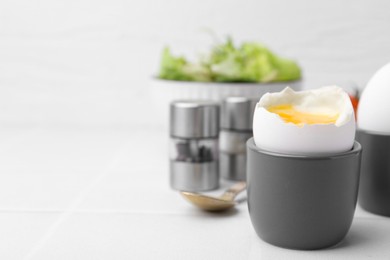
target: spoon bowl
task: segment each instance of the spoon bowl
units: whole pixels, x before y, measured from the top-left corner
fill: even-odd
[[[233,199],[246,188],[246,182],[238,182],[225,191],[221,196],[217,197],[210,196],[198,193],[193,192],[181,191],[181,195],[187,200],[194,205],[204,210],[209,211],[220,211],[230,209],[238,203]]]

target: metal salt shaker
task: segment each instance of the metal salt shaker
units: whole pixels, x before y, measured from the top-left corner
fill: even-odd
[[[219,104],[211,101],[189,100],[175,101],[170,104],[170,183],[172,188],[177,190],[196,191],[202,191],[216,189],[219,185],[219,157],[218,146],[220,111]]]
[[[252,129],[254,108],[259,99],[250,99],[243,97],[230,97],[222,101],[220,141],[220,172],[222,177],[226,179],[240,181],[246,181],[246,141],[253,136]]]

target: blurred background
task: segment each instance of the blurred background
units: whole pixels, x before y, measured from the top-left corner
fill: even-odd
[[[162,47],[169,45],[175,54],[195,55],[209,49],[217,37],[222,40],[229,35],[238,43],[245,41],[260,41],[278,54],[297,60],[304,70],[304,86],[308,88],[344,82],[354,82],[362,88],[373,73],[390,60],[390,36],[389,1],[339,0],[318,1],[300,0],[293,1],[273,0],[240,1],[236,0],[188,1],[171,0],[159,1],[154,0],[136,1],[113,0],[109,1],[91,0],[50,1],[46,0],[20,1],[5,0],[0,3],[0,122],[3,126],[10,125],[32,126],[37,125],[131,125],[136,124],[153,125],[153,120],[145,115],[153,115],[149,97],[149,79],[157,73]],[[133,107],[143,107],[146,113],[139,114]]]

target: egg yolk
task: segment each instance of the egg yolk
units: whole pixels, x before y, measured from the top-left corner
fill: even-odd
[[[288,123],[292,123],[301,126],[305,124],[311,125],[316,124],[333,124],[336,122],[339,115],[319,114],[303,112],[299,111],[289,104],[284,104],[268,107],[267,109],[269,112],[274,113],[280,116],[284,121]]]

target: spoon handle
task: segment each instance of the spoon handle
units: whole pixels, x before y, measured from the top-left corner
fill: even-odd
[[[230,188],[226,190],[222,196],[222,198],[228,200],[232,200],[241,192],[246,189],[246,182],[242,181],[231,186]]]

